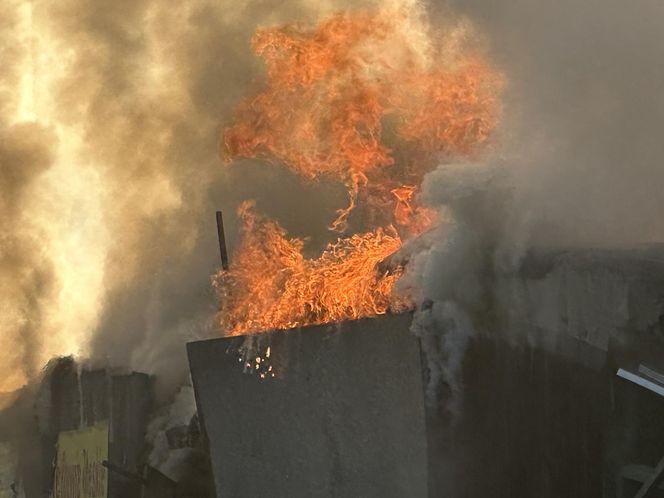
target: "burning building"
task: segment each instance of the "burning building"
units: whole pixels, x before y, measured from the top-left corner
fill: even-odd
[[[9,35],[0,34],[7,71],[0,79],[0,233],[0,331],[3,342],[0,429],[0,496],[69,497],[413,496],[602,497],[656,496],[662,489],[662,323],[664,312],[659,160],[664,154],[654,133],[660,121],[658,55],[647,48],[661,46],[660,7],[562,2],[533,6],[476,0],[461,2],[377,1],[285,2],[274,9],[264,3],[193,0],[174,6],[150,0],[107,6],[73,0],[58,3],[20,0],[2,8]],[[221,207],[227,215],[229,251],[222,242],[222,266],[216,270],[211,212]]]
[[[372,357],[372,347],[361,342],[347,352],[344,336],[370,337],[370,330],[382,328],[386,345],[396,330],[412,329],[423,342],[427,391],[428,491],[433,496],[625,496],[631,487],[652,493],[657,455],[646,456],[649,443],[624,435],[626,425],[635,424],[661,442],[661,430],[646,420],[630,419],[629,410],[661,412],[657,399],[635,399],[624,393],[632,389],[614,376],[619,367],[635,361],[625,334],[643,335],[642,344],[655,343],[662,300],[657,288],[662,276],[660,263],[648,260],[658,249],[624,252],[534,250],[518,267],[502,271],[488,259],[504,222],[501,211],[508,192],[500,173],[476,164],[492,146],[492,133],[499,119],[502,76],[482,59],[463,27],[449,35],[457,43],[421,37],[404,12],[386,10],[377,15],[338,15],[309,30],[298,25],[258,31],[253,48],[268,62],[265,88],[239,106],[235,123],[224,132],[224,151],[228,159],[259,156],[277,160],[305,178],[330,178],[346,185],[350,202],[329,225],[332,230],[346,231],[359,209],[372,230],[341,237],[326,246],[320,257],[305,257],[305,241],[289,237],[279,224],[258,214],[253,203],[245,203],[238,209],[243,231],[235,259],[215,280],[221,303],[218,319],[227,334],[240,338],[190,344],[189,352],[199,409],[209,433],[217,490],[221,495],[338,496],[418,496],[426,476],[403,465],[423,459],[401,455],[420,442],[418,402],[394,391],[386,401],[379,386],[367,385],[380,362],[364,364],[354,356]],[[416,356],[405,347],[379,354],[398,372]],[[373,447],[367,450],[352,432],[366,422],[379,431],[388,424],[379,443],[369,430],[361,431]],[[376,457],[367,452],[393,443],[395,428],[413,438]],[[325,433],[326,422],[344,405],[349,417],[331,434]],[[393,387],[409,381],[415,390],[418,377],[404,371],[393,381],[388,373],[382,381]],[[452,267],[423,278],[411,275],[423,265],[436,263]],[[418,198],[422,177],[440,158],[456,158],[432,174]],[[307,476],[294,479],[293,465],[312,449],[315,455],[303,467]],[[389,404],[410,417],[405,428],[392,420]],[[364,402],[388,403],[384,410],[376,413],[355,398],[358,388]],[[331,339],[314,324],[341,322]],[[389,314],[417,307],[412,325],[403,317]],[[226,425],[251,412],[237,433]],[[437,213],[419,203],[424,199],[444,205]],[[313,396],[307,393],[318,377],[326,379]],[[255,483],[250,471],[255,467],[266,478]],[[634,466],[638,458],[648,459],[651,468]],[[326,406],[327,391],[335,392],[333,407]],[[348,465],[363,469],[359,482]],[[422,302],[421,291],[438,300]],[[661,369],[654,353],[648,363]],[[648,347],[636,347],[643,360]],[[313,344],[329,342],[320,352]],[[426,191],[436,181],[435,196]],[[318,352],[302,358],[310,347]],[[443,282],[426,283],[437,275]],[[556,424],[553,434],[544,427]]]

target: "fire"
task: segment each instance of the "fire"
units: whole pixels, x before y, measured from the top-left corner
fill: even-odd
[[[408,18],[406,12],[387,10],[376,13],[342,13],[325,20],[315,29],[298,26],[259,29],[253,39],[254,51],[265,59],[267,67],[267,83],[262,92],[240,104],[234,125],[224,132],[224,153],[227,159],[262,156],[276,158],[296,173],[312,179],[324,176],[346,183],[350,198],[349,207],[340,211],[332,226],[342,230],[361,190],[377,202],[389,200],[392,190],[419,183],[436,153],[472,155],[488,138],[497,121],[498,107],[495,95],[501,78],[477,56],[458,57],[446,70],[429,66],[422,58],[420,51],[432,51],[433,47],[423,48],[411,40],[413,34],[402,29]],[[395,162],[394,147],[412,151],[413,160]],[[394,145],[389,147],[383,137],[388,134],[395,135]]]
[[[385,313],[391,307],[405,307],[405,300],[393,297],[391,291],[401,272],[380,275],[376,273],[375,265],[400,247],[401,240],[394,230],[379,229],[363,234],[356,234],[329,244],[320,257],[313,259],[306,259],[302,253],[304,241],[289,237],[277,222],[262,217],[256,213],[252,202],[245,202],[240,206],[239,215],[244,225],[242,242],[230,269],[220,274],[216,281],[222,304],[219,318],[226,334],[234,335],[250,331],[291,328],[304,325],[336,321]]]
[[[386,9],[378,11],[342,12],[323,20],[314,28],[298,25],[258,29],[252,41],[255,52],[265,60],[267,75],[263,90],[239,104],[233,125],[224,131],[223,154],[228,161],[242,157],[259,157],[276,160],[303,178],[339,180],[348,188],[348,206],[339,209],[330,229],[343,232],[358,201],[366,204],[371,230],[332,242],[319,258],[308,260],[302,255],[303,241],[289,238],[277,223],[257,216],[248,204],[239,209],[244,226],[243,239],[230,270],[217,276],[216,283],[223,305],[218,317],[227,335],[341,320],[383,313],[391,307],[404,305],[404,300],[393,297],[392,289],[402,270],[389,275],[376,274],[376,263],[401,247],[400,235],[417,235],[434,222],[433,212],[416,204],[417,185],[440,157],[471,157],[481,152],[497,123],[499,112],[498,94],[502,78],[480,55],[444,37],[434,41],[420,16],[406,9]]]
[[[391,191],[395,199],[394,216],[397,225],[404,227],[414,234],[418,234],[426,230],[435,221],[435,212],[431,209],[413,204],[413,197],[417,190],[417,187],[410,185],[404,185]]]

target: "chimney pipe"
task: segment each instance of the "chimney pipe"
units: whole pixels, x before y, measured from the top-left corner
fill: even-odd
[[[216,211],[216,216],[218,236],[222,269],[227,271],[229,266],[228,261],[228,257],[226,245],[224,229],[222,211]]]

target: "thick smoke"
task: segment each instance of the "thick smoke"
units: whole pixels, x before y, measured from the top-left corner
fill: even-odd
[[[0,80],[0,158],[3,219],[0,243],[3,311],[0,336],[14,347],[5,349],[2,391],[18,388],[54,355],[77,354],[99,365],[129,368],[158,374],[160,384],[173,387],[186,378],[184,341],[205,334],[215,306],[209,279],[218,265],[214,210],[225,210],[231,250],[236,230],[233,213],[240,200],[257,196],[260,210],[280,217],[293,234],[315,226],[313,236],[322,238],[326,221],[343,200],[343,188],[304,185],[279,170],[248,161],[244,168],[226,168],[218,154],[220,130],[230,122],[233,108],[262,79],[263,69],[248,43],[256,27],[295,20],[315,21],[319,16],[346,7],[342,2],[294,1],[272,6],[259,2],[214,2],[195,0],[175,5],[149,0],[106,3],[75,0],[52,2],[38,0],[3,3],[0,45],[4,68]],[[321,209],[294,209],[306,203]]]
[[[165,402],[188,377],[184,342],[216,331],[208,328],[217,306],[210,279],[219,264],[214,211],[223,209],[231,253],[238,233],[233,211],[242,200],[257,197],[260,210],[280,219],[293,235],[311,234],[315,240],[326,238],[326,225],[346,196],[342,186],[309,185],[277,168],[248,160],[240,167],[227,167],[219,157],[219,136],[240,99],[260,84],[265,70],[249,45],[255,27],[297,20],[314,21],[321,15],[350,6],[341,2],[292,1],[273,5],[258,1],[189,1],[177,4],[153,0],[112,2],[69,0],[59,2],[11,0],[0,5],[0,52],[3,64],[0,80],[0,280],[1,392],[15,390],[36,377],[52,356],[73,354],[91,364],[156,374],[159,402]],[[164,431],[189,422],[194,401],[185,387],[172,405],[151,424],[152,463],[170,474],[193,462],[190,452],[164,448]],[[33,456],[25,473],[39,482],[38,432],[34,429],[34,394],[27,388],[21,400],[0,422],[3,439],[16,440],[20,449]],[[2,404],[12,404],[14,396],[1,396]]]
[[[44,253],[39,232],[33,225],[32,220],[21,211],[20,207],[33,193],[40,176],[49,168],[52,160],[52,147],[54,138],[49,131],[33,124],[7,126],[0,131],[0,208],[4,216],[0,217],[0,274],[2,278],[0,285],[0,299],[4,305],[0,325],[3,330],[3,346],[1,361],[7,372],[0,382],[0,391],[11,389],[41,368],[41,359],[42,335],[50,329],[43,312],[53,298],[54,286],[54,273],[50,262]]]
[[[275,7],[258,1],[230,2],[189,1],[174,5],[154,0],[103,2],[33,0],[3,2],[0,13],[0,51],[4,65],[0,80],[0,203],[4,215],[0,221],[1,335],[3,342],[3,391],[18,387],[54,354],[78,353],[99,362],[157,373],[167,383],[178,383],[185,375],[183,341],[202,332],[215,306],[208,280],[217,263],[213,210],[221,208],[229,215],[241,199],[258,197],[259,209],[280,219],[292,234],[324,238],[326,223],[344,199],[343,189],[306,185],[276,169],[248,162],[245,167],[225,169],[218,159],[218,136],[237,102],[259,84],[263,69],[247,43],[257,25],[314,20],[319,16],[357,3],[293,1]],[[624,247],[664,239],[660,185],[664,185],[664,144],[657,131],[664,114],[661,22],[664,6],[655,0],[630,4],[616,0],[513,3],[471,0],[434,4],[430,10],[432,25],[448,25],[451,17],[465,14],[483,35],[492,60],[508,77],[500,144],[483,167],[502,174],[499,184],[445,165],[425,180],[425,201],[446,211],[451,222],[441,227],[425,250],[413,258],[411,277],[431,303],[428,320],[452,320],[462,335],[444,340],[462,349],[472,331],[486,327],[475,318],[486,305],[488,275],[513,268],[525,250],[534,246]],[[438,372],[451,383],[458,360]],[[449,190],[451,185],[470,185],[468,194]],[[234,219],[227,224],[233,245]]]
[[[31,217],[21,209],[34,195],[40,178],[52,163],[55,137],[49,129],[33,123],[17,123],[10,118],[18,112],[18,98],[6,89],[20,86],[22,76],[19,66],[22,54],[18,43],[17,15],[9,5],[5,4],[0,9],[0,53],[5,68],[0,76],[0,213],[0,300],[1,304],[0,327],[3,346],[0,360],[3,366],[0,388],[0,392],[13,390],[40,367],[40,351],[42,347],[42,334],[49,333],[44,311],[53,294],[54,276],[50,261],[44,255],[41,233]]]
[[[423,200],[447,214],[449,221],[419,244],[411,244],[410,279],[402,284],[421,287],[425,305],[416,318],[413,329],[428,339],[433,382],[460,393],[458,358],[463,356],[469,335],[480,332],[493,333],[490,315],[491,287],[496,285],[495,276],[514,274],[527,251],[539,248],[623,248],[664,241],[664,223],[660,215],[664,207],[664,199],[659,192],[664,182],[664,142],[660,139],[659,126],[664,118],[664,98],[661,91],[664,69],[658,62],[664,37],[661,27],[664,5],[654,0],[630,4],[614,0],[513,3],[479,0],[451,1],[433,5],[431,18],[464,15],[482,32],[490,58],[506,75],[507,83],[503,98],[504,114],[496,149],[489,152],[482,166],[468,165],[468,169],[443,164],[425,179]],[[444,311],[450,305],[471,329],[437,326],[451,315]],[[490,180],[478,179],[476,171],[484,170]],[[460,401],[452,397],[452,411]]]
[[[443,221],[428,233],[406,245],[402,250],[408,261],[408,273],[400,283],[401,288],[413,287],[419,293],[422,303],[415,314],[412,329],[420,337],[427,357],[429,376],[427,399],[433,406],[440,399],[445,400],[444,406],[454,421],[460,414],[462,389],[460,378],[464,355],[470,339],[478,329],[483,329],[489,309],[491,278],[492,274],[491,257],[501,222],[501,208],[499,192],[505,194],[505,179],[494,168],[479,164],[448,164],[440,167],[426,177],[422,187],[422,199],[426,204],[441,208]],[[487,190],[495,193],[495,197],[486,195]]]

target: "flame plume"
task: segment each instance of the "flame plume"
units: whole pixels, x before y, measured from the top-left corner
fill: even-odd
[[[376,274],[375,264],[399,248],[402,242],[394,226],[405,235],[419,234],[433,222],[433,212],[414,203],[417,187],[437,156],[475,156],[487,142],[498,121],[501,76],[473,50],[461,48],[459,40],[468,28],[462,27],[435,41],[417,9],[396,8],[373,11],[344,12],[328,17],[312,28],[298,24],[258,29],[251,42],[256,53],[265,60],[267,76],[263,91],[239,103],[234,124],[223,132],[223,153],[226,159],[261,157],[276,160],[303,178],[336,180],[346,185],[349,201],[332,222],[331,229],[343,232],[352,211],[360,201],[366,204],[372,230],[336,240],[316,259],[303,258],[303,240],[288,239],[282,227],[255,214],[249,204],[241,207],[239,213],[244,226],[242,242],[229,271],[220,273],[214,281],[223,303],[218,318],[226,334],[232,334],[356,318],[385,312],[391,307],[405,307],[405,300],[392,295],[393,286],[403,270],[389,275]]]
[[[290,239],[278,223],[260,216],[255,211],[253,202],[247,201],[240,206],[239,214],[244,226],[243,240],[230,271],[217,281],[224,308],[220,314],[220,319],[226,333],[230,335],[277,328],[287,328],[385,313],[389,307],[405,307],[405,301],[391,297],[391,289],[402,272],[380,275],[375,272],[375,265],[400,247],[401,241],[395,231],[378,229],[372,232],[354,235],[329,244],[320,257],[308,260],[302,255],[303,241],[299,239]]]
[[[315,29],[293,26],[259,29],[253,39],[254,51],[265,59],[267,68],[267,84],[264,91],[240,104],[235,124],[224,132],[225,158],[266,156],[278,159],[297,174],[313,179],[323,176],[344,182],[349,192],[349,207],[340,210],[331,227],[342,231],[361,189],[370,194],[370,206],[390,198],[390,191],[404,186],[403,181],[418,185],[426,168],[426,160],[420,159],[396,166],[392,148],[383,141],[383,124],[389,117],[396,123],[397,147],[409,147],[430,159],[434,153],[471,154],[486,141],[497,120],[498,107],[495,95],[501,78],[477,56],[456,56],[445,69],[438,68],[421,54],[435,51],[429,42],[423,47],[420,38],[403,28],[409,18],[406,12],[388,10],[375,13],[342,13],[325,20]],[[396,220],[399,224],[408,225],[407,220]]]

